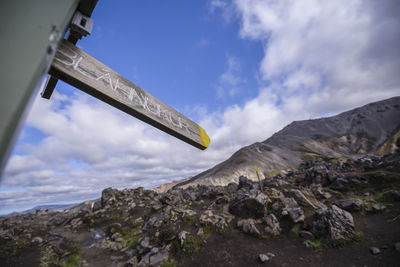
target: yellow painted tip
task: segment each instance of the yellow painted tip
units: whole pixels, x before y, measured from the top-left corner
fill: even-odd
[[[258,171],[258,169],[256,165],[254,165],[254,168],[257,173]]]
[[[210,139],[206,132],[205,131],[201,126],[197,125],[199,130],[199,135],[201,140],[204,147],[206,148],[208,147],[210,143]]]

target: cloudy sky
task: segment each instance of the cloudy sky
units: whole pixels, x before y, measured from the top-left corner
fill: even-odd
[[[240,147],[265,139],[292,121],[327,116],[371,102],[400,95],[400,2],[396,0],[337,0],[333,1],[311,0],[261,0],[155,1],[100,1],[93,13],[94,27],[92,35],[78,42],[79,47],[161,100],[201,125],[211,137],[211,146],[205,151],[200,151],[64,83],[60,82],[50,100],[41,99],[38,93],[1,181],[0,190],[0,214],[21,210],[44,204],[73,203],[99,197],[103,188],[110,187],[120,188],[141,186],[152,188],[167,182],[192,176],[226,159]]]

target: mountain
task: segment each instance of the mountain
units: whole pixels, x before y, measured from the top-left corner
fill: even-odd
[[[394,97],[389,99],[368,104],[332,117],[311,120],[295,121],[290,124],[264,141],[247,146],[234,153],[229,159],[202,173],[178,184],[174,188],[200,184],[209,185],[225,185],[231,182],[238,182],[238,177],[242,175],[252,180],[257,180],[254,168],[256,164],[260,172],[265,177],[290,170],[298,166],[302,160],[322,157],[327,159],[354,158],[366,153],[380,155],[393,152],[396,147],[395,141],[400,137],[400,97]]]

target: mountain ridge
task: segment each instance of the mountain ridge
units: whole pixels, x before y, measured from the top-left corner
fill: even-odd
[[[267,139],[244,147],[235,152],[230,158],[203,172],[191,178],[176,184],[173,188],[193,186],[198,184],[213,185],[225,185],[231,182],[237,182],[238,177],[242,175],[246,176],[253,180],[257,179],[253,168],[255,164],[265,177],[289,170],[298,166],[302,160],[317,157],[324,157],[333,159],[344,158],[354,158],[367,153],[381,155],[392,152],[396,149],[395,142],[400,136],[400,96],[374,102],[330,117],[308,120],[294,121]]]

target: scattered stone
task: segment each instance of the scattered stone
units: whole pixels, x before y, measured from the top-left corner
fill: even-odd
[[[207,210],[200,216],[199,220],[202,225],[205,225],[210,224],[221,230],[225,229],[228,225],[226,220],[224,216],[215,214],[210,210]],[[231,219],[232,218],[228,218],[229,222]],[[229,217],[231,216],[226,216]]]
[[[150,245],[150,241],[148,236],[146,236],[141,240],[140,245],[141,247],[147,249],[151,249],[152,247]]]
[[[35,236],[32,240],[32,242],[36,243],[40,243],[39,244],[43,242],[43,238],[42,238],[38,236],[36,238]]]
[[[270,256],[269,258],[266,254],[260,254],[259,257],[258,257],[261,262],[264,263],[270,260]]]
[[[302,238],[309,240],[313,240],[314,239],[314,235],[311,232],[303,230],[300,230],[299,232],[299,236]]]
[[[178,234],[178,238],[180,242],[181,246],[185,245],[184,244],[184,240],[185,242],[186,236],[190,233],[186,231],[182,231]]]
[[[303,209],[299,207],[295,208],[284,208],[281,214],[281,220],[286,220],[287,217],[290,218],[291,223],[294,224],[298,223],[303,222],[305,218]]]
[[[274,256],[276,255],[270,252],[269,252],[265,254],[259,254],[259,256],[258,257],[261,262],[264,263],[272,259],[272,257],[276,257]]]
[[[169,256],[169,252],[166,250],[164,250],[154,255],[150,256],[149,262],[150,266],[153,266],[162,262],[166,260],[168,260]]]
[[[204,235],[204,232],[202,228],[199,228],[198,232],[197,230],[197,235],[201,237],[205,236]]]
[[[267,233],[273,236],[278,236],[281,232],[282,231],[278,220],[275,216],[274,214],[267,214],[269,215],[265,216],[263,220],[266,224],[267,225],[264,230]]]
[[[387,191],[383,193],[383,197],[384,201],[389,202],[391,202],[400,201],[400,191],[396,190],[391,190]]]
[[[377,255],[381,253],[380,249],[376,247],[370,247],[369,249],[371,254],[373,255]]]
[[[260,236],[260,233],[255,224],[255,220],[253,219],[246,219],[244,220],[240,220],[237,224],[238,227],[245,233],[256,236]]]
[[[335,202],[335,205],[349,212],[358,212],[362,210],[363,206],[363,201],[359,199],[343,199]]]
[[[372,211],[377,213],[382,212],[386,210],[386,206],[382,204],[378,203],[374,204],[372,206]]]

